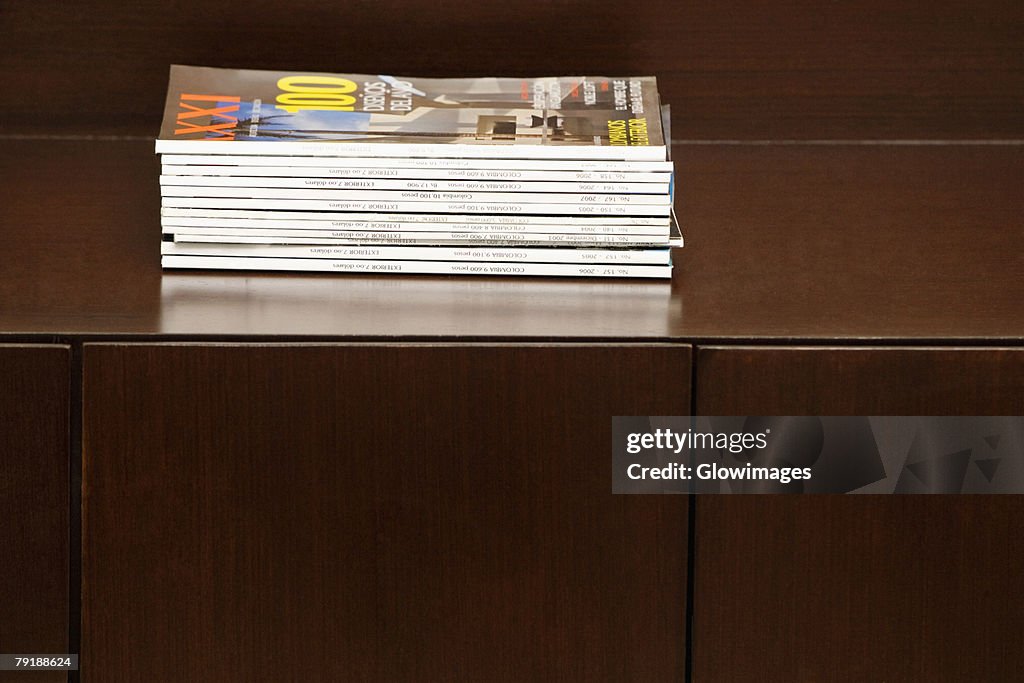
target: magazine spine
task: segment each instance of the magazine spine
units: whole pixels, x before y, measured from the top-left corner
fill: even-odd
[[[161,242],[161,254],[166,255],[190,255],[235,257],[384,260],[543,263],[614,264],[622,263],[654,265],[666,265],[670,263],[668,248],[638,249],[605,249],[583,248],[450,246],[386,245],[284,245],[165,242]]]
[[[365,156],[388,157],[548,159],[606,160],[611,161],[663,161],[667,159],[666,145],[614,145],[600,146],[568,145],[520,145],[506,144],[471,145],[455,143],[394,143],[273,141],[234,140],[230,141],[206,140],[179,140],[157,139],[155,149],[160,154],[189,154],[230,155],[249,154],[271,156],[303,155],[346,158]]]
[[[237,166],[248,167],[254,166],[328,168],[358,167],[363,168],[444,170],[529,170],[620,173],[627,172],[672,172],[674,164],[670,161],[606,161],[559,159],[537,160],[471,158],[365,157],[350,157],[342,159],[327,157],[299,156],[225,155],[183,154],[163,154],[162,159],[164,164],[178,166],[212,166],[228,168]]]
[[[161,176],[161,194],[166,197],[194,197],[299,200],[305,199],[365,202],[416,202],[426,204],[449,204],[455,202],[513,202],[518,205],[542,204],[621,205],[669,205],[669,194],[543,193],[473,192],[468,191],[450,192],[422,190],[368,190],[358,189],[247,187],[209,187],[194,185],[163,184],[164,179],[169,177]]]
[[[322,236],[305,234],[312,231],[300,231],[304,234],[295,235],[293,231],[247,231],[243,235],[225,228],[220,232],[198,232],[194,229],[184,228],[166,228],[164,234],[175,242],[188,243],[350,245],[360,246],[371,245],[397,245],[511,247],[628,248],[653,248],[677,246],[676,242],[668,237],[617,235],[556,235],[531,233],[517,235],[449,233],[326,233]]]
[[[243,238],[250,237],[273,238],[280,242],[302,242],[308,239],[351,239],[365,240],[382,239],[407,241],[416,240],[471,240],[475,241],[484,240],[512,242],[531,241],[559,244],[590,242],[603,245],[628,245],[636,243],[661,243],[670,238],[668,232],[656,234],[638,233],[580,233],[507,231],[485,229],[477,230],[444,230],[428,231],[418,230],[328,229],[320,230],[298,229],[283,229],[178,226],[165,224],[161,227],[165,234],[182,235],[213,235],[228,238]]]
[[[672,269],[670,265],[524,263],[491,262],[427,261],[287,258],[194,256],[166,255],[162,257],[162,267],[170,269],[203,269],[297,271],[365,273],[525,276],[636,278],[671,279]]]
[[[357,191],[367,191],[474,192],[505,193],[522,193],[653,194],[668,195],[669,183],[654,183],[534,181],[429,180],[419,179],[354,179],[293,177],[187,176],[161,175],[159,181],[162,186],[320,189],[333,189]]]
[[[410,223],[379,221],[353,222],[331,221],[265,221],[241,219],[189,219],[166,217],[161,222],[165,232],[183,232],[195,234],[266,234],[323,236],[355,232],[381,234],[404,232],[416,234],[425,233],[445,233],[471,235],[505,235],[511,237],[527,234],[543,235],[608,236],[667,236],[670,228],[645,226],[517,225],[458,223]]]
[[[311,227],[301,224],[331,222],[350,224],[355,222],[382,223],[466,224],[516,226],[646,226],[667,229],[670,223],[670,217],[630,216],[547,216],[541,215],[437,214],[406,212],[345,213],[320,211],[220,209],[216,208],[185,208],[165,207],[161,212],[165,220],[187,220],[186,225],[207,225],[212,220],[280,221],[283,227]],[[410,229],[437,230],[436,226]]]
[[[613,216],[669,216],[671,207],[667,204],[592,204],[548,203],[522,204],[515,202],[469,202],[377,201],[294,199],[170,196],[162,198],[162,207],[169,208],[249,209],[351,212],[423,212],[461,214],[515,214]]]
[[[164,163],[161,168],[164,175],[190,177],[277,178],[331,178],[405,180],[455,180],[489,182],[538,182],[613,183],[654,183],[668,185],[673,174],[668,171],[629,171],[621,172],[574,170],[510,169],[426,168],[404,168],[397,166],[342,166],[322,167],[300,166],[269,166],[249,165],[245,166],[179,165]]]

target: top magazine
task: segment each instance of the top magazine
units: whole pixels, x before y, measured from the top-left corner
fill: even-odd
[[[436,79],[369,75],[224,69],[173,65],[157,149],[158,153],[355,157],[360,156],[553,159],[666,160],[666,151],[656,80],[652,77],[571,77]]]

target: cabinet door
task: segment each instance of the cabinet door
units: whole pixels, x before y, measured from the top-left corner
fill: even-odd
[[[1024,558],[1019,549],[1024,523],[1024,496],[710,496],[698,498],[696,517],[694,624],[694,680],[849,681],[919,681],[1010,680],[1017,679],[1020,653],[1024,651]],[[839,415],[1024,415],[1024,349],[1003,350],[742,348],[701,348],[698,353],[696,401],[700,414]]]
[[[0,345],[0,654],[59,654],[68,652],[69,526],[68,510],[70,349],[64,346]],[[65,681],[67,675],[62,672],[0,672],[0,681]]]
[[[683,346],[331,345],[92,345],[84,347],[84,492],[83,681],[420,680],[672,680],[683,676],[687,518],[685,498],[611,495],[611,418],[615,415],[679,413],[689,410],[690,349]]]

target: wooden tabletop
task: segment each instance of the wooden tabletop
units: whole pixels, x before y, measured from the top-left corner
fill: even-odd
[[[702,143],[674,145],[678,176],[677,203],[687,246],[676,253],[673,282],[445,277],[404,277],[160,271],[158,166],[151,140],[0,139],[0,337],[159,337],[491,339],[781,340],[799,342],[1014,343],[1024,339],[1023,145],[1013,143],[987,144]]]

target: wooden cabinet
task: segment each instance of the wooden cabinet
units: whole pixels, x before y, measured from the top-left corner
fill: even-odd
[[[0,654],[58,654],[68,652],[69,564],[69,417],[70,349],[65,346],[0,344]],[[0,672],[0,681],[66,681],[64,672]]]
[[[7,3],[0,15],[7,100],[0,111],[0,341],[0,413],[0,650],[82,648],[82,680],[686,680],[1007,680],[1024,646],[1019,537],[1024,510],[1020,497],[612,497],[609,418],[618,414],[1023,414],[1024,292],[1020,25],[1024,4],[1002,0],[967,9],[876,2],[867,10],[842,2],[808,13],[804,3],[750,3],[738,11],[658,0],[643,7],[603,1],[581,14],[561,3],[467,4],[440,14],[433,3],[348,3],[344,12],[303,0],[246,13],[194,2],[129,4],[98,0],[88,3]],[[160,271],[159,167],[150,138],[163,105],[168,62],[217,61],[270,68],[431,71],[436,76],[548,70],[552,41],[567,42],[567,71],[657,73],[665,102],[674,104],[676,203],[686,237],[671,282]],[[448,27],[456,14],[461,30],[455,51],[427,26]],[[520,47],[495,69],[495,46],[512,36]],[[381,52],[382,36],[401,34],[407,49]],[[79,452],[84,466],[84,509],[77,509]],[[228,14],[238,41],[219,41]],[[566,27],[581,23],[580,40],[565,41]],[[691,365],[690,344],[707,345]]]
[[[73,538],[78,513],[69,516],[69,456],[78,443],[72,413],[82,409],[82,652],[83,681],[308,679],[683,680],[689,656],[693,680],[1006,680],[1023,645],[1024,561],[1015,550],[1024,504],[1020,496],[703,496],[696,501],[691,536],[685,497],[610,495],[610,417],[634,414],[800,414],[1023,414],[1024,348],[699,347],[694,367],[687,344],[309,343],[86,343],[82,351],[82,402],[72,405],[70,348],[43,344],[0,346],[1,542],[15,551],[0,564],[0,639],[6,651],[67,651],[78,637]],[[1,674],[0,680],[65,680],[64,673]]]
[[[916,681],[1010,680],[1016,678],[1019,656],[1023,650],[1024,558],[1018,548],[1024,509],[1024,496],[705,496],[697,499],[693,619],[694,680],[837,681],[883,680]],[[700,348],[697,357],[696,405],[701,414],[846,415],[1024,415],[1024,349]]]
[[[683,413],[689,409],[690,350],[684,345],[237,345],[87,344],[84,349],[84,515],[82,663],[85,681],[158,680],[680,680],[684,674],[687,508],[685,497],[612,496],[609,451],[613,415]]]

